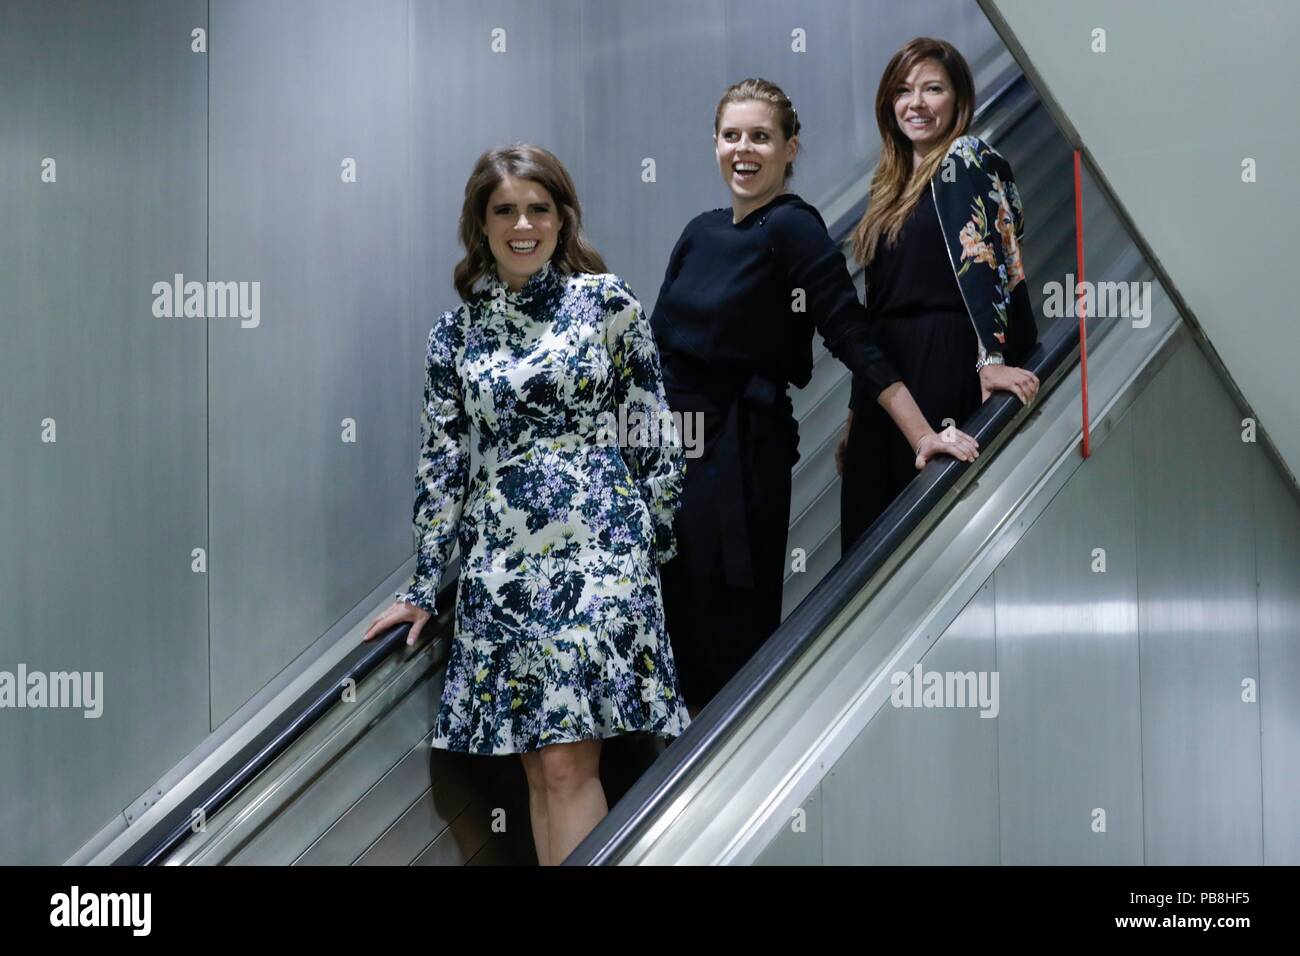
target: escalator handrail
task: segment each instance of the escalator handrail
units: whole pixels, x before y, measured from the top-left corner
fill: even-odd
[[[127,852],[114,861],[115,865],[154,865],[162,862],[193,834],[194,811],[202,811],[202,820],[209,820],[251,781],[279,758],[313,725],[343,699],[344,689],[356,687],[390,656],[403,650],[410,625],[404,622],[389,629],[371,641],[359,644],[324,675],[303,692],[251,741],[226,761],[178,806],[154,824],[134,842]],[[439,615],[425,625],[425,635],[435,638],[450,629],[449,615]],[[456,583],[454,579],[438,592],[437,607],[449,607],[454,603]]]

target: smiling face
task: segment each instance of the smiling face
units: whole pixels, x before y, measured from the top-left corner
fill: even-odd
[[[787,140],[777,122],[772,105],[758,100],[748,100],[727,104],[722,114],[715,140],[715,152],[722,177],[732,192],[733,218],[738,221],[751,211],[764,205],[783,191],[786,164],[795,160],[798,147],[797,136]]]
[[[550,259],[556,249],[560,225],[560,214],[548,190],[535,181],[506,176],[489,196],[485,211],[484,231],[501,280],[514,292],[522,289],[528,278]]]
[[[894,115],[899,129],[912,144],[914,160],[918,162],[945,137],[952,124],[956,99],[952,85],[943,67],[935,59],[925,59],[917,64],[903,82],[894,91]]]

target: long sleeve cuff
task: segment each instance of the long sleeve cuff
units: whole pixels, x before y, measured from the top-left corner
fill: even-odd
[[[883,390],[901,379],[890,363],[884,358],[868,363],[864,372],[853,376],[850,408],[856,410],[876,401]]]
[[[433,587],[427,584],[422,586],[413,581],[412,587],[405,591],[397,592],[395,596],[397,601],[418,607],[433,615],[437,615],[436,602],[436,594]]]

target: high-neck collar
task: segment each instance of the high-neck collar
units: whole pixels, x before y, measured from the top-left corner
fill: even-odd
[[[518,305],[544,299],[559,288],[563,278],[548,258],[537,271],[530,275],[523,287],[517,291],[512,291],[499,276],[494,264],[485,275],[484,293],[492,299]]]

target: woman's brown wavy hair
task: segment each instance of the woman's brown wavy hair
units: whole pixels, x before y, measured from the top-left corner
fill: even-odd
[[[561,223],[556,248],[550,261],[552,268],[563,274],[608,272],[605,262],[586,238],[582,228],[581,210],[573,182],[564,166],[554,154],[540,146],[518,143],[484,152],[477,160],[465,187],[463,204],[459,222],[459,239],[467,253],[454,268],[453,279],[456,291],[467,302],[474,294],[474,286],[482,277],[495,270],[495,261],[487,242],[485,224],[487,203],[493,191],[507,177],[530,180],[544,187],[556,204]]]
[[[967,132],[974,116],[975,100],[973,78],[967,61],[952,44],[940,39],[918,37],[904,45],[891,59],[884,70],[875,99],[875,113],[882,143],[881,156],[872,180],[868,209],[852,234],[854,257],[865,266],[873,260],[882,236],[890,246],[897,241],[901,228],[947,153],[953,141]],[[895,91],[917,65],[927,59],[934,59],[945,72],[954,92],[953,122],[936,147],[914,172],[912,168],[912,144],[898,126],[894,113]]]

